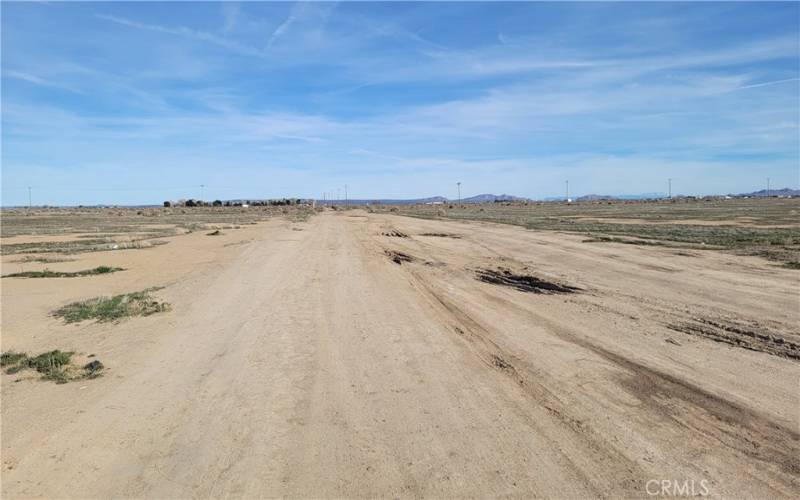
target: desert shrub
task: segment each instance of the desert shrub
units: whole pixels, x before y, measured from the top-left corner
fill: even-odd
[[[94,319],[101,322],[117,321],[130,316],[145,316],[169,310],[169,304],[154,299],[151,295],[149,289],[144,291],[122,294],[111,297],[99,297],[69,304],[55,311],[54,316],[61,318],[67,323],[71,323]]]
[[[4,367],[9,366],[16,365],[28,358],[26,354],[12,351],[11,351],[0,354],[0,367]]]
[[[84,365],[83,369],[86,371],[85,377],[91,379],[100,376],[100,372],[104,369],[104,365],[98,360],[94,360]]]
[[[25,370],[34,370],[40,374],[43,380],[49,380],[61,384],[74,380],[98,378],[105,367],[99,360],[94,360],[79,368],[75,367],[72,363],[73,352],[68,352],[57,350],[53,350],[31,357],[24,353],[10,351],[0,355],[0,361],[6,369],[6,373],[13,374]]]
[[[3,275],[4,278],[63,278],[89,276],[93,275],[106,274],[124,270],[123,268],[104,266],[100,266],[92,269],[73,272],[55,271],[47,269],[40,271],[28,271]]]

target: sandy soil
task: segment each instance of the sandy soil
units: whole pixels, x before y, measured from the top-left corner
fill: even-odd
[[[354,211],[319,215],[302,224],[273,220],[215,237],[199,233],[170,238],[170,244],[152,248],[76,255],[73,262],[25,265],[27,269],[78,270],[100,265],[125,266],[126,272],[83,279],[2,279],[2,341],[4,350],[67,349],[98,356],[110,369],[99,379],[61,385],[2,374],[2,497],[498,497],[648,497],[648,480],[705,481],[711,497],[797,497],[800,493],[799,364],[792,346],[797,344],[799,271],[785,270],[756,257],[605,243],[582,243],[582,237],[494,224],[430,221]],[[113,324],[63,325],[48,313],[68,301],[165,285],[157,294],[174,306],[170,312]],[[479,270],[500,268],[580,288],[573,294],[535,294],[475,279]]]

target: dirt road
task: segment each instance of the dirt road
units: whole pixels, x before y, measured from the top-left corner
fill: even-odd
[[[98,380],[62,385],[3,377],[2,497],[492,497],[647,497],[667,479],[717,497],[796,497],[800,493],[798,367],[791,345],[798,343],[798,271],[782,270],[754,257],[581,241],[582,237],[490,224],[429,221],[351,211],[323,213],[302,224],[264,224],[253,229],[259,237],[225,249],[225,257],[199,265],[161,293],[174,305],[171,312],[112,325],[62,326],[52,318],[42,320],[63,349],[78,341],[95,347],[111,370]],[[500,268],[579,288],[574,294],[537,294],[476,279],[479,270]],[[31,321],[15,313],[3,319],[4,348],[23,342]],[[28,284],[4,283],[4,310],[32,291]],[[173,243],[148,252],[175,252]]]

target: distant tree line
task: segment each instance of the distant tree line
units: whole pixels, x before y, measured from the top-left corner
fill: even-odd
[[[285,206],[306,204],[310,204],[310,200],[304,200],[297,198],[281,198],[283,199],[259,200],[229,200],[225,201],[219,200],[215,200],[212,202],[195,199],[183,199],[176,201],[163,201],[163,207],[209,207],[207,206],[220,207],[265,206]]]

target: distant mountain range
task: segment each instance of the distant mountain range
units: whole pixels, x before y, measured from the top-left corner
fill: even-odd
[[[351,199],[347,200],[347,203],[355,205],[375,204],[394,205],[419,204],[434,203],[446,203],[449,201],[445,198],[440,196],[434,196],[434,197],[411,199]],[[316,199],[318,204],[324,203],[338,205],[345,204],[345,200],[324,200]]]
[[[441,196],[411,199],[350,199],[349,203],[354,205],[377,204],[394,205],[417,204],[437,204],[454,203],[458,201]],[[541,201],[564,201],[564,197],[546,197],[541,200],[536,200],[504,194],[499,195],[491,194],[481,194],[461,199],[462,203],[475,204],[479,203]],[[572,199],[576,201],[627,200],[661,199],[666,197],[666,193],[656,192],[638,194],[618,195],[586,194]],[[763,197],[767,196],[800,197],[800,189],[782,188],[781,189],[761,190],[747,193],[731,194],[726,195],[732,197]],[[325,200],[329,204],[343,205],[346,200]],[[160,205],[120,205],[130,207],[160,207]],[[106,207],[118,205],[100,204],[101,205],[88,205],[85,207]],[[1,208],[25,208],[22,206],[12,206],[8,205]],[[225,200],[233,202],[241,202],[245,200]],[[250,202],[257,201],[270,201],[249,199]],[[317,199],[317,203],[322,204],[323,200]],[[683,195],[676,194],[675,197],[683,197]],[[712,196],[725,196],[723,195],[708,195]]]
[[[631,195],[608,195],[588,194],[575,198],[575,201],[589,201],[612,200],[628,200],[651,199],[666,198],[666,193],[655,193],[646,193]],[[800,196],[800,190],[785,188],[780,189],[762,190],[749,193],[729,194],[726,196],[737,197],[755,197],[778,196],[791,196],[793,197]],[[563,197],[545,199],[549,201],[563,200]],[[683,195],[673,195],[680,198]]]
[[[590,201],[611,200],[620,199],[615,196],[608,195],[588,194],[589,195],[584,195],[577,198],[576,197],[576,201]]]
[[[353,199],[348,202],[352,204],[380,204],[393,205],[416,204],[437,204],[454,203],[458,201],[441,196],[411,199]],[[665,198],[668,194],[659,192],[651,192],[638,194],[616,195],[588,194],[571,199],[578,202],[608,200],[640,200]],[[535,201],[530,199],[506,194],[497,195],[493,194],[481,194],[461,199],[461,203],[473,204],[482,203]],[[800,196],[800,190],[785,188],[780,189],[773,189],[769,191],[769,196]],[[756,192],[727,195],[733,197],[767,197],[767,190],[761,190]],[[541,201],[564,201],[564,196],[558,197],[546,197]],[[326,200],[330,204],[343,204],[345,200]],[[677,194],[673,197],[683,197]],[[319,204],[323,200],[317,200]]]
[[[518,201],[528,201],[530,199],[506,194],[497,195],[491,194],[481,194],[478,195],[462,199],[462,203],[480,203],[495,202]]]
[[[377,204],[397,205],[408,204],[435,204],[454,203],[458,201],[439,196],[411,199],[358,199],[348,200],[353,204],[364,204],[368,203]],[[527,201],[529,199],[505,194],[498,195],[492,194],[481,194],[461,199],[461,203],[488,203],[506,201]],[[345,200],[328,200],[329,203],[339,204],[343,204]],[[318,203],[323,200],[317,200]]]
[[[787,188],[783,188],[781,189],[771,189],[768,191],[765,189],[749,193],[745,193],[737,195],[729,195],[732,196],[746,196],[755,197],[776,196],[800,196],[800,190]]]
[[[575,198],[575,201],[588,201],[611,200],[635,200],[654,199],[665,198],[667,193],[653,192],[651,193],[646,193],[623,195],[610,195],[588,194]]]

